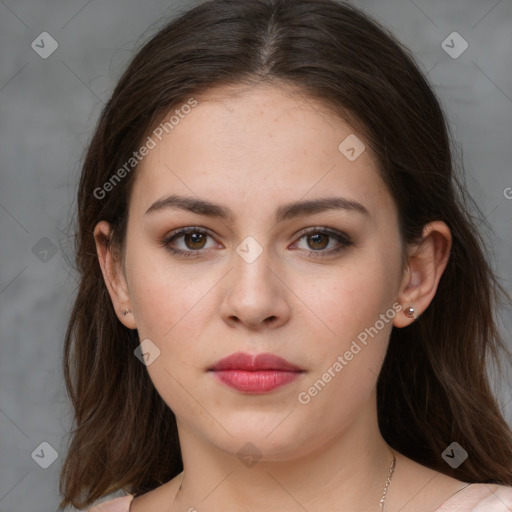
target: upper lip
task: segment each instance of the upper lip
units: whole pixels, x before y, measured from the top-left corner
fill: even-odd
[[[237,352],[226,357],[220,360],[207,370],[213,371],[236,370],[254,371],[263,370],[298,371],[302,371],[299,367],[276,355],[269,353],[261,353],[256,355],[247,353]]]

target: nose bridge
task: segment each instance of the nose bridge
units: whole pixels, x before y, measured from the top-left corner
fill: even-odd
[[[276,275],[279,266],[271,257],[271,251],[258,242],[254,236],[248,236],[237,246],[233,255],[233,269],[230,273],[229,281],[226,285],[222,313],[226,321],[235,319],[252,327],[258,326],[267,320],[272,319],[276,324],[286,320],[289,310],[283,285]]]
[[[273,281],[275,278],[273,274],[269,248],[262,245],[252,236],[247,236],[236,248],[233,257],[234,270],[232,277],[233,290],[240,294],[240,299],[250,301],[253,294],[265,294],[270,295],[275,287]],[[264,237],[260,236],[260,240]],[[264,300],[268,300],[267,296]]]

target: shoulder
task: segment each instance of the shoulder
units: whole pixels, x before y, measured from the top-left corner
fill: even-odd
[[[166,483],[154,489],[136,497],[131,504],[131,508],[125,512],[141,512],[169,510],[169,503],[171,503],[175,497],[177,493],[183,477],[183,473],[181,473]]]
[[[457,492],[441,505],[435,512],[510,512],[512,509],[512,487],[502,485],[481,483],[483,484],[472,484]]]
[[[129,494],[126,496],[120,497],[94,506],[85,512],[130,512],[130,505],[134,497],[133,495]]]
[[[168,510],[168,504],[178,491],[178,487],[183,477],[182,472],[170,481],[154,489],[136,497],[132,494],[128,494],[99,504],[95,504],[84,512],[144,512],[150,510]]]

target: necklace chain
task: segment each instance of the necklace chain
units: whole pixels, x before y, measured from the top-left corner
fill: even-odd
[[[383,493],[382,497],[379,503],[380,505],[380,511],[384,510],[385,501],[386,497],[396,465],[396,458],[394,452],[392,452],[393,457],[386,482]]]
[[[392,477],[393,476],[396,464],[396,458],[394,452],[392,452],[393,458],[386,481],[382,496],[379,503],[379,512],[383,512],[387,493],[391,483]],[[173,501],[173,506],[176,501],[178,495],[182,488],[184,478],[184,474],[178,490]]]

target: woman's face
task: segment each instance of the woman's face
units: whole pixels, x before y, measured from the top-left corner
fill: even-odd
[[[402,282],[401,246],[396,207],[378,173],[369,148],[364,149],[350,126],[312,100],[267,85],[236,90],[220,89],[200,99],[194,108],[180,110],[180,120],[167,135],[153,138],[156,144],[142,160],[131,196],[123,273],[133,315],[122,321],[137,331],[149,354],[147,370],[157,390],[176,415],[181,436],[187,435],[235,454],[249,441],[269,460],[281,460],[311,453],[345,432],[375,428],[375,387],[390,333],[397,310],[397,294]],[[278,355],[302,371],[282,371],[236,372],[209,371],[221,358],[241,352],[251,355],[264,353]],[[185,206],[200,200],[215,207],[189,209]],[[163,245],[181,228],[194,228]],[[185,199],[164,205],[168,196]]]

